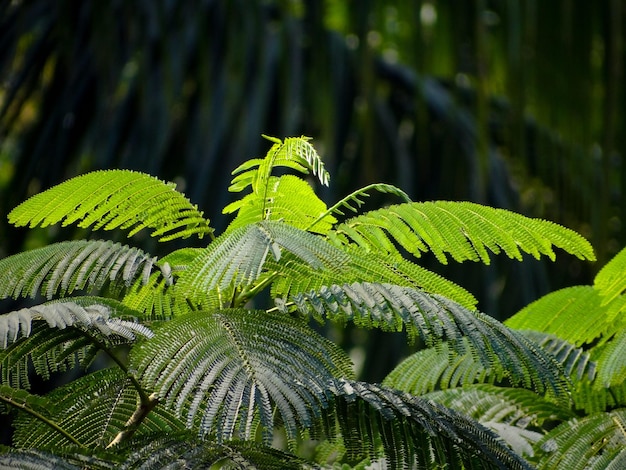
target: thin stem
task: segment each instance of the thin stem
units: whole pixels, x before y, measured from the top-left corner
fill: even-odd
[[[45,424],[63,436],[74,444],[80,447],[84,447],[84,445],[68,432],[53,421],[36,411],[22,403],[16,402],[12,399],[8,397],[0,395],[0,401],[17,408],[32,416]]]
[[[126,423],[124,427],[106,447],[108,449],[130,438],[136,431],[147,416],[159,402],[158,396],[154,393],[148,397],[144,403],[143,399],[138,405],[135,411]]]

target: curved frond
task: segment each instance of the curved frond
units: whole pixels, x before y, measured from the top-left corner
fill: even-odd
[[[213,231],[200,211],[183,195],[175,190],[175,184],[165,182],[146,174],[128,170],[104,170],[88,173],[68,180],[32,197],[11,211],[8,216],[11,223],[17,226],[43,227],[60,222],[65,226],[78,222],[78,227],[109,230],[116,229],[131,229],[129,237],[145,228],[153,229],[151,236],[159,238],[159,242],[194,235],[201,237]]]
[[[463,387],[428,393],[423,398],[433,401],[471,417],[484,424],[491,422],[503,423],[524,429],[529,427],[541,428],[548,424],[550,428],[555,424],[572,418],[576,415],[568,409],[559,406],[538,396],[534,392],[523,389],[502,387],[489,384],[476,384]]]
[[[40,248],[16,254],[0,260],[0,298],[27,296],[34,297],[40,292],[48,298],[58,295],[63,296],[79,290],[97,290],[103,287],[107,282],[118,283],[128,286],[137,279],[147,282],[152,271],[164,269],[156,265],[156,258],[150,256],[141,250],[109,241],[97,241],[79,240],[56,243]]]
[[[65,458],[48,452],[30,449],[24,450],[12,449],[5,453],[0,453],[0,468],[16,470],[49,470],[53,468],[60,470],[81,470],[84,466],[84,462],[78,463],[72,463]],[[93,468],[109,468],[113,469],[115,467],[102,467],[98,466]]]
[[[602,267],[595,277],[593,286],[598,290],[603,298],[603,304],[608,304],[626,291],[626,248],[624,248]]]
[[[173,320],[157,329],[155,337],[131,351],[131,367],[141,372],[140,380],[180,416],[185,417],[189,428],[198,422],[200,434],[214,435],[219,440],[238,438],[250,439],[258,421],[264,429],[266,441],[270,439],[275,411],[285,426],[288,437],[295,438],[298,426],[309,426],[313,418],[326,403],[326,384],[333,376],[348,376],[352,374],[350,361],[338,347],[301,323],[282,315],[271,315],[264,312],[240,310],[222,310],[218,312],[196,312]]]
[[[10,385],[16,388],[29,388],[28,372],[31,363],[36,374],[45,379],[49,379],[51,373],[68,370],[80,364],[84,369],[90,365],[103,343],[111,346],[133,342],[137,333],[148,338],[153,334],[143,325],[130,320],[124,320],[123,317],[133,318],[134,311],[113,300],[87,297],[79,297],[70,302],[57,301],[18,311],[0,316],[1,337],[6,349],[0,351],[0,383]]]
[[[270,258],[267,265],[269,270],[280,272],[280,276],[275,279],[272,284],[272,298],[284,299],[291,295],[304,292],[319,291],[324,285],[339,284],[349,284],[355,282],[369,282],[386,283],[421,289],[427,292],[444,296],[470,309],[474,309],[477,303],[476,299],[469,291],[449,280],[410,261],[403,258],[391,259],[378,253],[366,253],[358,247],[347,247],[345,251],[350,258],[342,271],[330,273],[318,271],[292,257],[279,265]]]
[[[428,347],[447,341],[450,349],[461,355],[468,352],[467,343],[471,345],[471,350],[486,368],[500,367],[512,382],[534,390],[538,393],[546,393],[567,400],[568,381],[556,359],[519,333],[509,329],[491,317],[476,311],[471,311],[443,297],[396,285],[373,283],[355,283],[347,285],[333,285],[305,294],[297,294],[290,297],[299,312],[320,319],[326,318],[342,322],[349,320],[360,326],[377,327],[391,331],[399,331],[404,327],[411,336],[420,338]]]
[[[492,382],[503,379],[503,369],[496,364],[491,368],[485,367],[471,352],[470,345],[467,343],[468,352],[462,355],[458,354],[445,342],[437,347],[420,350],[400,362],[387,376],[383,381],[383,385],[418,396],[437,390],[445,390],[457,387],[463,387],[476,383]]]
[[[594,260],[595,256],[589,242],[574,231],[548,221],[529,218],[513,212],[468,202],[435,201],[407,203],[376,210],[349,219],[329,233],[329,237],[337,243],[343,244],[354,243],[370,251],[391,254],[397,253],[395,242],[418,258],[422,252],[431,251],[441,263],[447,264],[447,253],[457,262],[469,260],[490,263],[488,250],[496,254],[503,252],[511,258],[522,260],[522,252],[528,253],[537,258],[546,254],[552,261],[555,257],[553,246],[560,248],[582,259]]]
[[[609,468],[619,469],[625,461],[624,449],[626,448],[626,409],[620,409],[605,413],[596,413],[577,419],[572,419],[563,423],[550,432],[536,445],[544,454],[538,462],[537,468],[545,470],[558,468],[603,470]]]
[[[144,470],[160,470],[164,468],[185,468],[190,469],[211,468],[215,465],[241,469],[254,468],[273,470],[300,470],[307,467],[307,462],[295,456],[279,450],[252,442],[236,441],[225,442],[220,444],[197,438],[187,433],[171,433],[164,435],[146,436],[138,439],[134,439],[123,445],[122,451],[129,450],[130,454],[119,468],[121,470],[140,468]]]
[[[384,456],[390,468],[436,468],[531,469],[528,464],[504,445],[493,433],[475,421],[431,401],[377,385],[340,379],[336,380],[332,388],[335,399],[329,412],[331,418],[320,424],[319,430],[331,436],[342,436],[347,458],[353,462],[367,456],[374,457]],[[333,429],[336,421],[339,430]]]
[[[121,430],[125,428],[127,422],[136,410],[139,400],[137,392],[124,372],[118,369],[104,369],[80,378],[56,389],[46,396],[54,406],[49,412],[50,418],[87,447],[104,447],[112,441]],[[16,446],[24,448],[52,449],[65,447],[74,444],[43,422],[29,415],[20,414],[14,423],[15,427],[14,441]],[[184,429],[183,424],[167,409],[157,406],[146,417],[137,431],[136,436],[158,432],[170,432]]]
[[[565,373],[573,379],[580,380],[586,377],[589,380],[593,380],[596,375],[596,362],[592,360],[589,352],[563,339],[551,334],[533,331],[521,331],[523,335],[531,339],[556,358],[562,366]]]
[[[479,384],[465,387],[433,392],[424,396],[425,399],[432,400],[442,405],[455,410],[476,420],[491,429],[510,445],[513,450],[520,455],[534,456],[533,444],[543,437],[544,432],[536,432],[546,426],[551,427],[558,423],[574,417],[574,413],[568,409],[560,407],[540,397],[528,390],[513,388],[505,388],[484,384]]]
[[[327,270],[331,272],[337,272],[344,268],[349,258],[344,252],[331,245],[323,238],[280,222],[265,221],[259,223],[242,227],[219,237],[204,250],[181,275],[177,288],[193,299],[200,298],[211,290],[226,291],[233,282],[237,286],[249,286],[261,276],[269,253],[276,261],[280,261],[283,250],[289,252],[316,270]]]
[[[597,359],[598,363],[598,368],[597,387],[603,387],[618,386],[622,384],[626,381],[626,362],[624,359],[626,356],[626,329],[623,329],[611,339],[602,350]]]
[[[282,221],[297,228],[323,234],[328,232],[337,220],[327,212],[327,206],[315,193],[309,183],[297,177],[290,175],[280,177],[270,177],[267,183],[267,187],[263,194],[251,193],[225,207],[223,213],[229,213],[238,212],[236,217],[227,228],[227,232],[243,226],[265,220]]]
[[[578,346],[588,343],[602,344],[617,332],[622,330],[626,324],[623,313],[626,307],[626,297],[619,297],[607,304],[603,303],[603,298],[599,291],[590,286],[575,286],[562,289],[548,294],[529,304],[505,322],[507,326],[519,330],[533,330],[553,334]]]
[[[49,328],[64,329],[68,327],[75,327],[93,331],[98,334],[104,336],[117,335],[129,340],[134,340],[136,332],[146,337],[153,336],[152,332],[144,326],[138,323],[110,317],[110,311],[106,306],[95,304],[83,307],[74,302],[53,302],[39,305],[0,315],[0,348],[5,349],[20,338],[30,336],[33,321],[40,320],[47,322]]]

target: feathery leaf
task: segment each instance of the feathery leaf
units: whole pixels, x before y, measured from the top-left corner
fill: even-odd
[[[147,283],[150,273],[155,269],[160,269],[156,264],[156,259],[137,249],[109,241],[95,241],[79,240],[56,243],[40,248],[16,254],[0,260],[0,298],[26,296],[35,297],[40,291],[50,298],[56,295],[63,296],[78,290],[96,290],[102,288],[106,282],[119,283],[128,287],[137,278]]]
[[[180,416],[186,417],[188,427],[199,421],[200,434],[214,435],[220,441],[240,437],[250,440],[254,421],[258,418],[265,432],[265,439],[270,440],[275,411],[280,417],[290,438],[296,437],[298,425],[308,427],[313,418],[326,403],[326,383],[334,376],[351,376],[351,362],[339,348],[301,323],[282,315],[270,315],[264,312],[240,310],[223,310],[215,312],[198,312],[175,319],[157,329],[155,337],[131,351],[131,367],[141,372],[140,380]]]
[[[129,237],[145,228],[154,229],[150,236],[159,237],[159,242],[194,235],[201,236],[212,233],[207,221],[192,203],[175,189],[175,184],[164,182],[147,174],[126,170],[105,170],[92,172],[73,178],[32,197],[11,211],[8,216],[11,223],[17,226],[43,227],[60,222],[65,226],[77,222],[79,227],[110,230],[118,228],[125,229],[132,228]]]
[[[538,393],[544,393],[567,400],[568,382],[555,358],[519,333],[509,329],[491,317],[479,312],[473,312],[443,297],[396,285],[372,283],[354,283],[347,285],[334,285],[304,294],[296,294],[290,297],[300,313],[320,319],[326,318],[342,322],[350,319],[360,326],[378,327],[391,331],[398,331],[405,327],[410,336],[419,337],[428,346],[433,346],[447,340],[450,349],[462,355],[468,352],[467,343],[471,344],[471,350],[485,367],[500,367],[512,382],[534,390]]]
[[[457,262],[469,260],[490,264],[488,250],[498,255],[502,251],[512,258],[522,260],[522,251],[539,258],[543,254],[554,260],[553,245],[575,255],[581,259],[595,260],[595,256],[590,243],[574,231],[548,221],[533,219],[509,211],[467,202],[436,201],[395,205],[369,212],[349,219],[328,234],[331,239],[340,244],[354,243],[369,250],[400,256],[394,242],[417,257],[423,252],[431,250],[440,262],[447,264],[446,252]]]

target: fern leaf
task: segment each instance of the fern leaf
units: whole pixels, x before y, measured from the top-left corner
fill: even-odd
[[[354,461],[367,456],[380,457],[378,443],[382,444],[382,453],[389,468],[440,468],[462,464],[463,468],[506,469],[531,469],[528,464],[504,445],[493,433],[475,421],[435,403],[377,385],[340,379],[335,381],[331,389],[335,397],[333,408],[329,409],[332,419],[328,420],[319,428],[328,434],[342,436],[346,449],[348,459]],[[340,431],[332,430],[336,419]]]
[[[226,214],[238,211],[237,216],[227,228],[227,232],[243,226],[265,220],[273,220],[282,221],[297,228],[323,234],[329,231],[336,220],[327,210],[326,204],[318,198],[309,184],[305,181],[291,175],[286,175],[281,177],[270,177],[267,183],[267,188],[261,195],[253,192],[230,204],[222,210]]]
[[[447,253],[457,262],[469,260],[490,264],[489,251],[498,254],[502,251],[512,258],[521,260],[523,251],[537,258],[546,254],[552,261],[555,257],[552,245],[583,259],[595,260],[595,256],[590,243],[574,231],[547,221],[528,218],[509,211],[467,202],[436,201],[436,202],[410,203],[390,206],[354,217],[339,225],[328,235],[334,242],[340,244],[355,243],[370,251],[378,251],[391,255],[397,253],[394,242],[419,258],[422,252],[432,251],[439,261],[447,264]]]
[[[214,436],[219,440],[238,438],[251,439],[254,419],[257,415],[265,432],[265,441],[270,441],[275,409],[285,426],[288,437],[294,438],[297,434],[298,425],[308,427],[313,418],[326,403],[326,382],[334,376],[351,376],[351,366],[349,360],[339,348],[301,323],[283,316],[243,310],[223,310],[215,313],[199,312],[172,320],[157,330],[155,337],[131,351],[131,366],[142,373],[140,379],[144,386],[156,392],[159,398],[179,416],[186,418],[188,427],[198,424],[200,433]]]
[[[151,235],[162,241],[193,235],[202,236],[213,232],[197,207],[176,190],[174,183],[166,183],[149,175],[128,170],[107,170],[88,173],[71,179],[32,197],[11,211],[8,216],[11,223],[17,226],[43,227],[60,222],[65,226],[77,222],[79,227],[110,230],[117,228],[126,229],[132,228],[129,237],[146,227],[154,230]]]
[[[618,386],[626,381],[626,364],[624,360],[626,353],[626,329],[622,329],[606,346],[602,351],[598,358],[598,387],[603,387]]]
[[[229,188],[230,192],[240,192],[250,186],[253,192],[259,194],[264,193],[273,169],[277,167],[286,167],[307,175],[310,170],[317,176],[321,184],[328,185],[330,177],[314,147],[309,142],[310,138],[303,136],[287,138],[283,141],[275,138],[268,138],[275,143],[267,153],[264,159],[252,159],[245,162],[233,171],[234,177]]]
[[[238,286],[252,285],[262,274],[269,253],[278,262],[284,250],[291,253],[316,270],[327,270],[331,272],[339,272],[349,260],[345,253],[326,242],[323,238],[279,222],[266,221],[257,224],[245,226],[220,236],[199,255],[181,275],[178,285],[178,289],[193,299],[198,299],[211,290],[226,291],[232,283]]]
[[[482,423],[502,423],[517,427],[521,429],[532,428],[539,429],[543,427],[551,428],[560,423],[575,417],[575,413],[570,410],[543,399],[532,392],[524,389],[500,387],[489,384],[477,384],[468,386],[428,393],[423,398],[428,399],[466,415]]]
[[[85,297],[73,298],[73,302],[54,302],[0,316],[0,338],[7,349],[0,350],[0,383],[9,385],[16,388],[29,388],[28,373],[32,364],[36,374],[47,380],[53,372],[66,371],[80,364],[84,369],[91,364],[102,344],[115,345],[133,343],[136,333],[149,338],[152,334],[146,327],[134,321],[124,320],[120,317],[131,318],[136,312],[111,299]]]
[[[602,470],[608,468],[620,468],[624,460],[624,450],[626,446],[626,409],[619,409],[606,413],[597,413],[578,419],[572,419],[558,426],[544,437],[536,446],[545,453],[538,463],[537,469],[545,469],[563,468],[572,469],[592,469]]]
[[[411,355],[398,364],[387,376],[382,385],[418,396],[437,390],[445,390],[457,387],[463,387],[476,383],[492,382],[503,378],[503,372],[498,363],[491,368],[485,367],[471,352],[471,346],[467,344],[467,353],[460,355],[451,349],[447,343],[442,343],[439,347],[421,350]]]
[[[405,202],[411,202],[410,197],[402,190],[392,185],[381,183],[375,183],[355,191],[342,199],[336,203],[319,216],[310,226],[304,228],[311,230],[316,227],[315,231],[320,232],[317,224],[323,221],[331,214],[345,215],[341,208],[356,212],[364,203],[364,198],[369,196],[370,191],[377,191],[381,193],[385,193],[394,195],[400,198]],[[321,233],[326,233],[326,231],[321,231]]]
[[[49,393],[47,397],[54,405],[50,413],[51,418],[71,434],[79,437],[83,445],[89,447],[105,447],[123,429],[137,407],[139,399],[126,374],[118,369],[104,369],[80,378]],[[14,441],[16,446],[23,448],[34,448],[47,449],[62,448],[72,444],[62,435],[42,422],[29,415],[22,414],[15,421],[15,430]],[[159,432],[171,432],[183,429],[183,424],[169,411],[157,406],[145,419],[137,431],[138,436]]]
[[[146,283],[152,270],[159,269],[156,265],[156,258],[151,257],[140,250],[109,241],[94,241],[80,240],[52,244],[45,247],[23,252],[0,260],[0,298],[27,296],[35,297],[40,291],[50,298],[56,295],[63,296],[80,290],[101,289],[106,282],[119,283],[129,286],[137,277]]]
[[[597,274],[594,280],[594,286],[600,293],[603,298],[603,304],[608,304],[622,294],[626,289],[626,248],[624,248],[607,263],[602,268]]]
[[[139,333],[144,336],[151,337],[152,333],[145,327],[138,323],[111,318],[109,310],[104,306],[98,304],[83,307],[74,302],[55,302],[23,309],[0,316],[0,349],[6,349],[11,344],[17,341],[19,336],[28,337],[31,332],[31,323],[36,320],[45,320],[50,328],[64,329],[68,327],[77,327],[96,331],[100,334],[106,336],[115,334],[130,340],[135,339],[135,333]]]
[[[444,296],[470,309],[475,309],[477,302],[476,298],[469,292],[460,286],[446,279],[439,275],[403,258],[392,259],[377,253],[366,253],[358,247],[347,247],[345,251],[349,257],[348,261],[340,272],[327,272],[314,270],[308,265],[299,261],[292,256],[286,257],[280,265],[269,258],[267,265],[268,270],[282,273],[272,284],[272,299],[283,299],[298,293],[318,291],[325,285],[338,284],[350,284],[354,282],[369,282],[386,283],[421,289],[427,292]]]
[[[4,385],[0,385],[0,413],[3,414],[9,412],[12,408],[23,409],[30,409],[45,414],[53,406],[46,397],[31,394],[24,390],[17,389]]]
[[[352,320],[359,326],[378,327],[391,331],[398,331],[405,327],[410,336],[419,338],[429,347],[448,340],[450,349],[462,355],[467,352],[465,337],[478,359],[486,368],[499,363],[512,382],[534,390],[538,393],[544,393],[567,400],[568,381],[556,359],[520,334],[507,328],[492,318],[479,312],[473,312],[445,298],[425,293],[418,290],[389,284],[367,283],[355,283],[348,285],[323,287],[320,291],[293,295],[291,299],[300,313],[340,321]]]
[[[566,374],[575,380],[581,380],[586,377],[589,381],[595,379],[597,366],[595,361],[591,360],[590,353],[581,348],[579,348],[567,341],[554,335],[540,332],[530,331],[522,331],[523,334],[537,343],[546,351],[553,355],[562,366]]]
[[[182,468],[195,469],[220,467],[231,464],[236,468],[256,468],[272,470],[300,470],[304,468],[310,468],[306,461],[288,453],[252,442],[232,441],[220,444],[197,438],[186,433],[179,432],[153,436],[148,436],[133,440],[124,445],[121,450],[130,449],[130,454],[119,468],[122,470],[138,468],[146,470],[160,470],[164,468]]]
[[[53,468],[56,470],[81,470],[84,466],[84,462],[74,464],[67,459],[49,452],[31,449],[27,450],[22,450],[12,449],[5,453],[0,453],[0,467],[5,469],[26,470],[49,470]],[[93,466],[94,469],[113,468],[113,466],[108,467]]]
[[[533,445],[544,435],[532,429],[550,428],[555,425],[574,417],[574,413],[539,397],[532,392],[522,389],[498,387],[484,384],[429,393],[423,397],[455,410],[476,420],[496,433],[519,455],[534,456]]]
[[[533,330],[553,334],[578,346],[588,343],[603,344],[616,333],[622,330],[626,324],[622,313],[626,308],[626,297],[619,297],[607,304],[598,290],[590,286],[574,286],[550,293],[533,302],[525,307],[505,322],[507,326],[519,330]]]

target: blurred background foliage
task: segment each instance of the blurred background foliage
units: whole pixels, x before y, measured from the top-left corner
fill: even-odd
[[[7,226],[5,213],[30,195],[77,174],[99,168],[131,168],[174,181],[203,210],[219,231],[227,222],[220,213],[232,196],[226,191],[232,170],[245,159],[264,155],[270,144],[259,136],[263,133],[276,136],[308,135],[324,159],[332,176],[330,189],[321,189],[328,203],[367,183],[386,182],[400,186],[415,200],[472,200],[555,221],[585,234],[596,248],[599,262],[592,266],[560,255],[555,264],[527,260],[522,264],[495,257],[491,266],[440,266],[427,256],[420,262],[465,286],[480,299],[480,309],[502,320],[542,294],[566,285],[590,283],[593,273],[624,245],[626,166],[622,163],[626,142],[624,75],[626,2],[619,0],[523,0],[398,0],[394,1],[350,0],[112,0],[105,2],[77,0],[0,0],[0,257],[56,239],[57,228],[30,233]],[[404,343],[377,332],[367,335],[355,331],[352,336],[338,339],[348,348],[359,344],[380,354],[365,355],[363,379],[379,381],[404,351]],[[146,249],[159,251],[146,240],[138,240]]]

